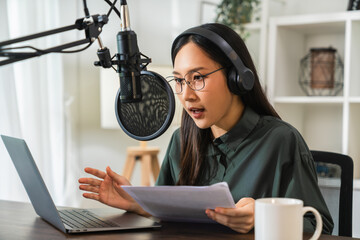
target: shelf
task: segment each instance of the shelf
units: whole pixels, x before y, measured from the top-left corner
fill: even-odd
[[[339,178],[332,178],[318,177],[318,183],[320,187],[333,188],[339,189],[340,188],[340,184],[341,182]]]
[[[324,96],[310,96],[312,97],[304,96],[292,96],[288,97],[275,97],[274,102],[275,103],[285,103],[304,104],[312,104],[316,103],[329,104],[340,104],[343,102],[344,98],[342,97],[334,97],[328,96],[330,97]]]
[[[302,18],[300,22],[296,21],[294,24],[294,21],[287,22],[286,24],[280,24],[277,26],[290,30],[295,31],[302,34],[309,34],[307,35],[314,34],[339,34],[344,33],[345,24],[345,20],[335,20],[331,22],[320,22],[315,24],[313,23],[310,24],[302,21]],[[293,22],[292,24],[290,23]]]
[[[318,177],[318,183],[320,187],[332,188],[339,189],[340,187],[340,179],[336,178],[328,178]],[[360,180],[356,180],[356,178],[353,183],[353,189],[356,190],[360,190]]]
[[[321,26],[327,26],[329,29],[321,29],[325,31],[335,32],[340,30],[341,23],[350,20],[354,20],[352,21],[360,20],[360,15],[356,11],[352,12],[346,11],[347,12],[330,13],[316,14],[296,15],[276,17],[270,18],[272,22],[279,26],[286,26],[291,27],[299,31],[310,32],[315,28]]]
[[[360,103],[360,96],[358,97],[350,97],[349,100],[350,103]]]

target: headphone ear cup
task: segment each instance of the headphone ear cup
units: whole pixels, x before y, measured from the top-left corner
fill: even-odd
[[[235,68],[233,66],[228,72],[228,77],[227,75],[228,82],[228,86],[230,91],[235,94],[237,95],[241,95],[241,93],[240,89],[238,85],[238,79],[239,77],[237,72]]]
[[[237,69],[233,67],[229,70],[228,75],[228,86],[231,92],[237,95],[241,95],[245,94],[250,91],[253,87],[254,83],[254,75],[250,69],[246,68],[244,70],[242,73],[242,79],[236,70]]]

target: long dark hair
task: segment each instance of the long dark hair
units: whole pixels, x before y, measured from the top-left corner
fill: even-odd
[[[209,166],[209,160],[206,159],[207,150],[212,141],[211,136],[212,136],[210,128],[206,129],[201,129],[197,127],[193,120],[183,108],[180,131],[181,145],[181,167],[179,179],[177,185],[199,185],[206,184],[205,176],[210,177],[211,170]],[[277,113],[271,105],[264,93],[259,80],[256,69],[249,52],[244,42],[239,35],[230,28],[221,24],[213,23],[200,26],[216,33],[226,40],[242,60],[245,66],[249,68],[253,71],[255,78],[254,86],[252,90],[240,96],[244,105],[250,107],[260,115],[268,115],[280,118]],[[210,56],[209,57],[224,67],[233,65],[232,63],[219,47],[206,38],[199,35],[184,35],[176,40],[173,44],[172,53],[172,60],[173,64],[177,54],[184,45],[192,41]]]

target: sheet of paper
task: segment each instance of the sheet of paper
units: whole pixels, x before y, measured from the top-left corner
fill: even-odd
[[[214,222],[205,215],[205,209],[213,209],[217,207],[235,208],[235,204],[226,181],[208,186],[156,186],[152,187],[130,186],[122,186],[122,188],[136,200],[140,204],[143,209],[159,219],[167,221],[205,222]]]

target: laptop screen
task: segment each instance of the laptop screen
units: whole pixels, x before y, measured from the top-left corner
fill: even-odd
[[[9,154],[14,164],[16,169],[28,195],[33,206],[37,214],[55,226],[65,232],[65,228],[62,222],[58,212],[53,201],[43,180],[34,160],[26,143],[23,139],[20,139],[1,135],[2,139]]]

